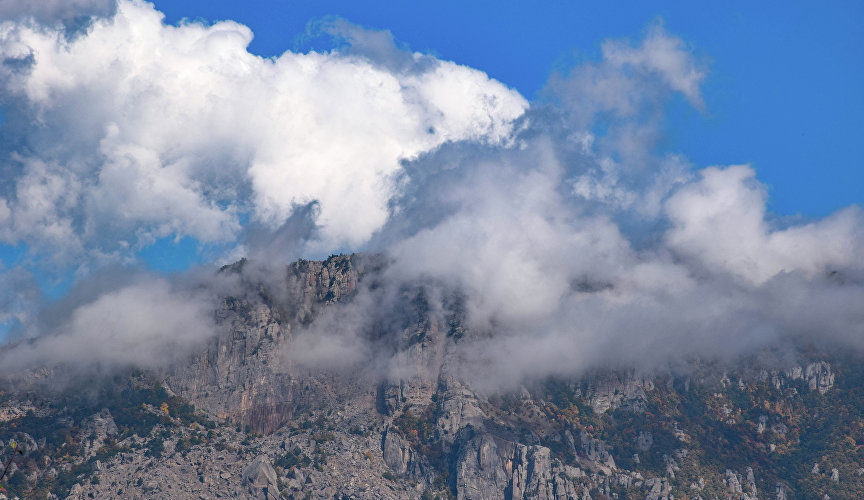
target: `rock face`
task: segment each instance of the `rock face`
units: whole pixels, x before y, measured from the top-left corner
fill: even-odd
[[[388,429],[383,432],[382,446],[381,448],[384,462],[392,471],[399,475],[407,475],[410,477],[419,478],[423,477],[423,469],[418,455],[402,437],[392,429]]]
[[[455,487],[458,499],[479,500],[501,498],[502,494],[507,498],[518,499],[542,499],[577,498],[583,488],[576,480],[586,478],[586,474],[579,468],[566,466],[551,457],[551,449],[541,446],[528,446],[503,440],[467,426],[456,442]]]
[[[727,498],[733,498],[737,500],[758,500],[753,470],[748,467],[746,474],[746,481],[736,472],[727,469],[725,475],[725,481],[727,489]]]
[[[358,275],[350,257],[335,257],[323,262],[299,261],[288,268],[278,292],[274,294],[262,286],[256,286],[258,296],[243,298],[227,297],[217,312],[217,320],[223,327],[223,332],[212,340],[207,348],[188,365],[179,367],[164,380],[167,387],[194,402],[197,406],[255,432],[270,433],[291,418],[298,406],[316,406],[319,402],[318,394],[323,390],[318,380],[299,380],[285,372],[276,347],[291,337],[291,326],[310,322],[318,309],[351,293],[356,287]],[[242,264],[222,272],[242,272]],[[282,305],[274,304],[271,295],[279,295]]]
[[[114,436],[118,433],[118,429],[109,410],[105,408],[98,413],[91,416],[82,423],[82,433],[80,437],[85,443],[85,454],[88,456],[92,455],[105,444],[106,439]]]
[[[604,373],[589,381],[585,392],[585,396],[595,413],[599,414],[622,407],[638,411],[644,409],[645,389],[653,390],[653,382],[649,380],[641,380],[629,374],[623,376],[617,373]]]
[[[786,376],[791,380],[798,380],[802,379],[806,381],[810,390],[817,390],[821,395],[827,392],[834,386],[834,374],[832,373],[830,364],[824,361],[810,363],[803,367],[797,366],[786,370]]]

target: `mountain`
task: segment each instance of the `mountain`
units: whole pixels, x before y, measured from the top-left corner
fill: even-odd
[[[461,372],[458,346],[485,332],[473,331],[458,293],[436,295],[434,284],[412,283],[390,291],[388,304],[359,303],[358,290],[375,290],[387,264],[381,258],[354,255],[332,257],[324,261],[298,261],[263,279],[243,260],[219,271],[237,281],[244,293],[223,294],[215,311],[218,333],[184,363],[164,369],[93,373],[49,367],[6,382],[0,402],[0,439],[11,466],[2,482],[8,498],[274,498],[314,499],[407,498],[511,499],[696,498],[707,499],[864,498],[864,370],[858,356],[806,346],[752,354],[733,363],[696,359],[660,371],[594,370],[575,376],[526,380],[517,390],[478,390]],[[359,328],[375,351],[353,358],[350,344],[334,347],[327,364],[298,357],[296,348],[320,330]],[[339,313],[349,307],[368,312],[365,324],[345,325],[353,316]]]

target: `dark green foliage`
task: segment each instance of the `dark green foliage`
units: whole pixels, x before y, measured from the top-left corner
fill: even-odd
[[[312,435],[312,438],[315,443],[319,445],[326,442],[332,441],[336,439],[335,435],[332,432],[326,431],[324,432],[319,432]]]
[[[706,498],[725,495],[725,486],[720,483],[727,469],[744,473],[749,466],[754,469],[759,490],[773,492],[778,481],[787,485],[796,498],[820,498],[827,493],[832,498],[861,498],[864,493],[864,477],[858,475],[859,464],[864,463],[864,366],[855,360],[835,363],[837,385],[823,395],[809,388],[806,381],[784,378],[784,386],[778,390],[768,380],[739,383],[737,379],[720,388],[674,381],[670,386],[660,386],[648,392],[644,412],[621,409],[597,416],[568,384],[553,380],[545,384],[548,396],[547,414],[558,429],[586,429],[609,445],[617,466],[639,471],[645,476],[665,476],[667,462],[672,456],[679,468],[671,484],[679,491],[687,491],[690,483],[700,477],[712,479],[701,494]],[[638,450],[635,441],[640,432],[650,432],[653,440],[650,450]],[[570,459],[560,441],[541,439],[563,461]],[[497,403],[510,414],[519,409],[517,402],[503,398]],[[830,478],[832,468],[838,469],[841,480],[835,483]],[[563,409],[577,408],[576,419]],[[814,464],[820,464],[820,474],[811,473]],[[757,432],[760,416],[764,423],[763,432]],[[676,457],[676,452],[685,448],[688,454]],[[638,453],[638,464],[632,457]]]
[[[194,407],[182,398],[172,396],[159,384],[147,381],[139,374],[132,373],[126,378],[117,375],[112,383],[103,380],[97,383],[89,380],[73,381],[66,392],[54,395],[50,406],[64,410],[43,418],[33,414],[0,423],[0,439],[7,442],[20,432],[27,433],[38,441],[44,439],[44,445],[35,450],[29,450],[26,459],[17,465],[21,470],[4,482],[9,497],[46,498],[49,492],[64,499],[73,485],[86,477],[94,477],[96,459],[105,463],[122,450],[118,443],[129,436],[149,437],[160,423],[170,429],[178,425],[188,426],[194,423],[205,428],[215,428],[215,423],[195,411]],[[82,422],[103,409],[108,409],[118,429],[118,435],[108,438],[89,460],[76,465],[74,460],[81,451]],[[146,442],[145,447],[147,456],[160,457],[164,450],[163,441],[171,436],[171,431],[166,429]],[[38,470],[37,464],[45,463],[46,458],[54,464],[58,474],[53,480],[43,473],[39,475],[36,484],[28,484],[25,478],[31,470]],[[199,437],[178,440],[179,451],[200,443]],[[70,464],[69,470],[63,471],[60,464]],[[167,415],[160,410],[164,403]]]
[[[161,458],[164,451],[164,443],[163,439],[157,436],[149,441],[146,445],[146,449],[145,456],[157,458]]]
[[[441,439],[436,424],[439,414],[437,405],[433,403],[416,413],[408,406],[398,417],[393,420],[393,424],[398,431],[410,444],[416,450],[425,457],[428,462],[437,472],[434,486],[444,498],[450,498],[452,492],[450,483],[451,469],[451,458]]]
[[[303,454],[299,447],[295,447],[295,449],[286,453],[275,460],[273,465],[288,470],[292,469],[294,467],[308,467],[312,462],[310,458]]]
[[[415,415],[409,407],[392,422],[402,435],[414,446],[418,448],[429,443],[437,438],[437,428],[435,424],[435,405],[429,405],[419,414]]]
[[[207,443],[206,438],[192,435],[194,436],[183,437],[179,438],[175,446],[175,451],[185,455],[186,452],[192,448],[199,445]]]

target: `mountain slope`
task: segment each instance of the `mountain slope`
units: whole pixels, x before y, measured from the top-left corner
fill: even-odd
[[[733,365],[694,360],[686,366],[650,373],[595,371],[576,377],[526,381],[517,392],[476,391],[461,375],[457,348],[476,334],[465,321],[458,293],[441,297],[434,284],[415,283],[398,288],[359,328],[377,351],[361,367],[350,362],[324,370],[292,355],[319,328],[335,328],[352,315],[340,315],[340,308],[373,306],[359,301],[358,289],[375,289],[384,264],[373,258],[338,256],[323,262],[299,261],[264,280],[242,261],[221,271],[243,283],[244,294],[224,295],[215,315],[222,329],[187,363],[162,372],[123,372],[110,377],[79,378],[58,389],[12,382],[0,407],[0,440],[18,442],[27,454],[16,459],[4,484],[10,498],[218,498],[616,498],[864,498],[864,372],[858,358],[803,348],[794,353],[758,353]],[[386,368],[369,360],[390,359]]]

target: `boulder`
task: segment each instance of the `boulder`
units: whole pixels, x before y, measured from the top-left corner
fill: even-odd
[[[262,455],[258,457],[249,465],[243,471],[242,478],[243,484],[248,490],[251,497],[261,500],[274,500],[280,498],[280,493],[278,487],[277,476],[275,471],[266,457]]]

